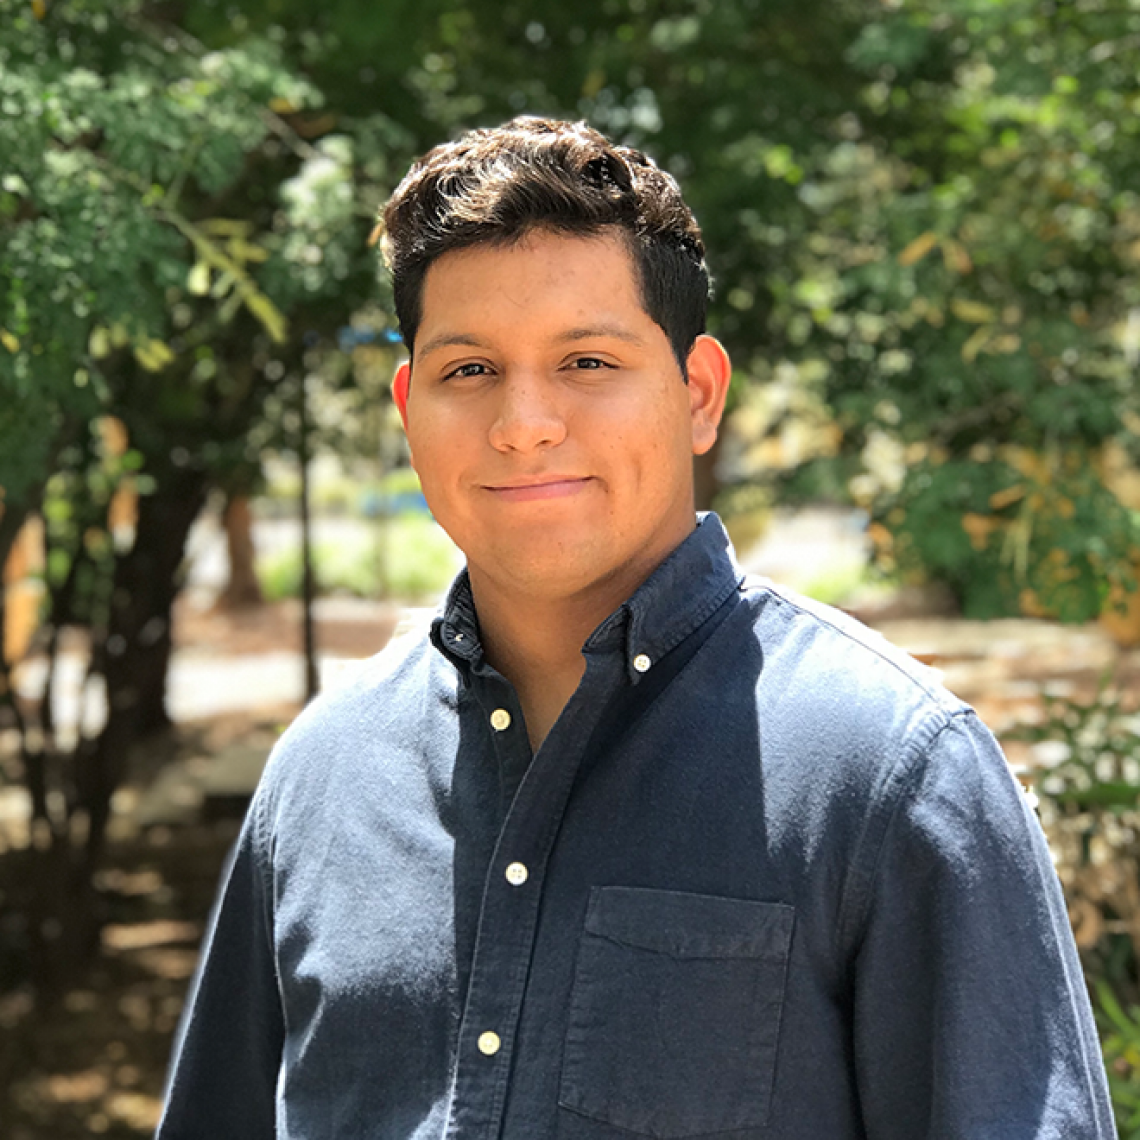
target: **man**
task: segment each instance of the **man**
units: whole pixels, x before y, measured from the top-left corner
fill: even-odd
[[[311,706],[279,743],[248,814],[184,1022],[160,1138],[619,1140],[624,1137],[814,1140],[1086,1140],[1114,1135],[1097,1041],[1060,891],[1038,826],[987,730],[922,667],[843,615],[741,577],[718,519],[694,516],[691,457],[713,445],[730,375],[724,350],[703,332],[708,283],[699,232],[673,181],[638,152],[614,146],[586,125],[523,119],[433,150],[412,169],[385,209],[385,245],[408,356],[393,387],[429,506],[468,559],[430,633],[382,653],[358,683]]]

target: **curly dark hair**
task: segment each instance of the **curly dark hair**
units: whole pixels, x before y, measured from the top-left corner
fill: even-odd
[[[586,124],[524,116],[492,129],[475,129],[426,153],[413,166],[387,202],[382,215],[382,251],[392,277],[395,309],[405,343],[411,353],[420,321],[424,278],[432,263],[446,253],[480,244],[513,244],[537,229],[586,236],[615,231],[625,238],[635,266],[643,307],[668,337],[683,374],[695,338],[704,331],[710,284],[701,232],[674,179],[640,151],[615,144]]]

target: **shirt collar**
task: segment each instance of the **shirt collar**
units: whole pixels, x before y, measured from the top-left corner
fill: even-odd
[[[623,651],[629,676],[634,683],[659,660],[699,626],[739,587],[743,577],[722,522],[713,512],[699,514],[696,527],[631,596],[594,630],[583,646],[583,653]],[[466,568],[456,578],[446,598],[440,615],[433,622],[431,636],[436,647],[456,665],[476,666],[483,660],[479,624]]]

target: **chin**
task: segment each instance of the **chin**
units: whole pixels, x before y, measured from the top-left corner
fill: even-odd
[[[503,586],[531,598],[553,601],[567,600],[588,590],[609,575],[599,572],[599,561],[595,558],[568,554],[564,549],[557,553],[549,551],[539,556],[529,556],[526,551],[517,550],[509,555],[501,554],[481,565],[496,567],[493,577]]]
[[[568,599],[589,589],[598,579],[596,569],[585,567],[578,568],[561,561],[544,563],[513,567],[510,573],[517,587],[535,597],[542,597],[550,601]]]

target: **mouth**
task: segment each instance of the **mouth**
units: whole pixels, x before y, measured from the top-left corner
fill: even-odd
[[[563,498],[579,494],[592,480],[588,477],[542,477],[531,480],[524,479],[497,485],[485,485],[485,489],[501,501],[512,502],[519,502]]]

